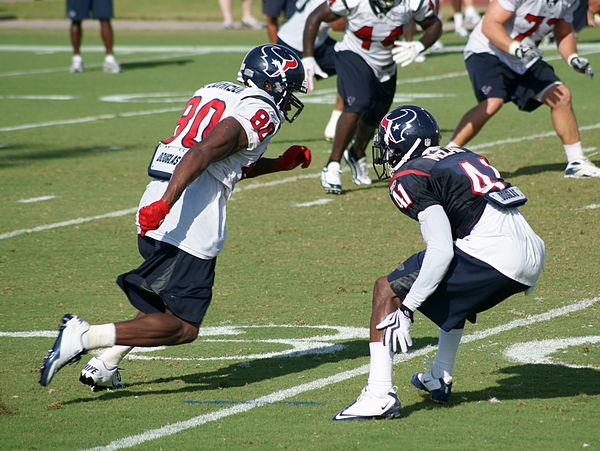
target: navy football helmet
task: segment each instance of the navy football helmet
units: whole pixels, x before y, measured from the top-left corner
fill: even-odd
[[[389,112],[382,120],[375,135],[373,143],[373,167],[379,179],[388,177],[399,170],[401,166],[409,160],[421,155],[428,147],[438,146],[441,138],[438,124],[432,114],[420,107],[412,105],[402,105]],[[378,170],[376,165],[380,165],[384,167]]]
[[[274,44],[256,46],[244,57],[237,79],[246,86],[259,88],[270,94],[277,106],[283,113],[287,122],[293,122],[301,112],[304,107],[303,103],[292,93],[299,92],[306,93],[305,76],[304,67],[299,57],[289,49],[283,46]],[[290,118],[288,114],[293,106],[296,110]]]

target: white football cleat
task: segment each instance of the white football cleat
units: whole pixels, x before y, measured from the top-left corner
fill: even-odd
[[[112,73],[114,74],[123,72],[122,68],[116,60],[113,55],[107,55],[105,58],[103,66],[103,71],[106,73]]]
[[[83,337],[89,331],[90,325],[76,316],[66,314],[63,317],[59,326],[59,333],[52,348],[48,352],[44,358],[43,366],[39,369],[41,373],[39,383],[43,386],[47,386],[50,382],[55,374],[65,365],[78,362],[83,354],[88,353],[83,343]]]
[[[82,383],[91,387],[92,391],[98,391],[102,390],[123,388],[120,375],[119,369],[117,366],[113,367],[109,367],[104,361],[97,357],[93,357],[82,370],[79,379]]]
[[[79,55],[74,55],[72,58],[72,64],[70,68],[70,72],[75,73],[80,73],[84,71],[84,66],[82,57]]]
[[[372,394],[366,386],[355,402],[339,412],[331,419],[335,421],[352,420],[379,419],[392,419],[400,416],[401,404],[396,394],[396,387],[393,387],[384,397],[377,397]]]
[[[266,28],[266,24],[260,21],[254,17],[250,16],[241,20],[241,27],[256,30],[260,30],[264,28]]]
[[[455,26],[455,33],[461,37],[465,38],[468,37],[469,33],[467,29],[462,26]]]
[[[359,185],[370,185],[372,182],[368,174],[368,169],[366,155],[361,158],[357,158],[352,147],[350,147],[345,150],[343,154],[343,158],[350,168],[352,173],[352,180],[354,184]]]
[[[337,194],[342,194],[341,179],[341,174],[340,163],[335,161],[331,161],[324,167],[321,173],[321,183],[322,187],[326,193]]]
[[[600,168],[599,168],[586,158],[587,159],[576,160],[569,162],[565,170],[564,177],[569,178],[583,178],[600,177]]]

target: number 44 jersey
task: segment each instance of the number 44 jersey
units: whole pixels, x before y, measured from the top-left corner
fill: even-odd
[[[544,243],[534,232],[516,207],[524,204],[527,200],[519,189],[502,179],[499,172],[482,156],[463,148],[455,147],[430,147],[420,156],[405,163],[390,181],[389,190],[392,201],[404,214],[419,222],[419,213],[433,205],[442,206],[448,218],[455,245],[468,254],[489,264],[508,277],[529,286],[534,286],[543,266],[544,252]]]

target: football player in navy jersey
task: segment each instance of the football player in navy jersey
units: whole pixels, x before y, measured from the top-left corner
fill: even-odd
[[[584,155],[571,97],[571,92],[555,73],[553,67],[543,60],[538,45],[544,37],[552,33],[556,40],[557,49],[564,61],[575,71],[592,78],[593,71],[589,61],[577,53],[576,37],[572,25],[574,12],[578,4],[577,0],[491,0],[483,19],[471,33],[464,51],[465,62],[478,104],[464,114],[455,130],[449,145],[465,146],[501,108],[507,102],[514,102],[521,111],[532,112],[544,104],[549,106],[552,124],[562,143],[567,161],[564,176],[570,178],[600,177],[600,169]]]
[[[319,70],[314,65],[315,40],[321,23],[345,17],[348,23],[343,38],[335,44],[335,64],[337,75],[337,89],[344,103],[344,108],[337,124],[329,159],[321,174],[321,186],[326,193],[342,194],[340,161],[342,157],[351,169],[353,183],[360,185],[371,184],[365,151],[381,118],[388,112],[395,94],[397,65],[404,67],[412,63],[427,48],[439,39],[443,26],[435,13],[433,1],[411,0],[332,0],[322,4],[311,13],[306,22],[303,38],[303,54],[307,73],[314,74]],[[424,31],[420,40],[407,42],[401,41],[405,28],[413,19]]]
[[[305,92],[305,72],[300,58],[287,48],[279,45],[263,45],[254,48],[244,57],[238,77],[241,85],[223,81],[206,85],[197,90],[188,102],[171,136],[159,142],[147,171],[151,178],[141,199],[137,216],[138,248],[144,260],[139,267],[118,277],[117,282],[131,303],[139,312],[133,320],[97,325],[92,325],[76,316],[68,314],[63,317],[56,342],[45,357],[41,369],[40,384],[46,386],[64,365],[77,362],[90,349],[107,348],[97,357],[93,357],[81,372],[80,381],[96,389],[112,389],[121,387],[118,364],[134,346],[178,345],[191,342],[197,338],[200,325],[211,302],[216,260],[222,249],[226,238],[226,204],[237,182],[244,178],[309,166],[311,159],[310,150],[303,146],[291,146],[277,158],[263,158],[272,137],[278,132],[284,120],[292,122],[304,107],[293,92]]]
[[[543,240],[536,235],[518,209],[527,200],[520,190],[503,179],[485,157],[459,147],[439,147],[440,133],[435,119],[429,112],[417,106],[403,105],[388,113],[381,122],[373,146],[373,164],[382,167],[380,177],[391,176],[389,191],[391,200],[402,213],[418,222],[427,249],[411,256],[386,276],[380,277],[374,285],[370,326],[370,369],[368,383],[356,401],[338,413],[333,420],[349,420],[396,417],[400,415],[400,404],[392,384],[393,355],[398,347],[405,353],[412,344],[410,329],[417,310],[434,322],[439,328],[439,341],[437,354],[429,371],[414,373],[410,381],[415,388],[429,392],[433,401],[448,402],[451,393],[453,367],[466,320],[474,322],[478,313],[491,308],[516,293],[532,290],[542,270],[545,252]]]

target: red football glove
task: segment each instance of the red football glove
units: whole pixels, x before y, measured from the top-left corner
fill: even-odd
[[[157,229],[171,209],[168,203],[161,199],[149,205],[143,207],[139,210],[138,219],[139,225],[141,229],[141,236],[145,235],[147,231]]]
[[[303,168],[307,168],[311,162],[311,151],[307,147],[295,145],[290,147],[281,155],[275,160],[275,164],[278,169],[282,171],[287,170],[291,170],[299,165]]]

